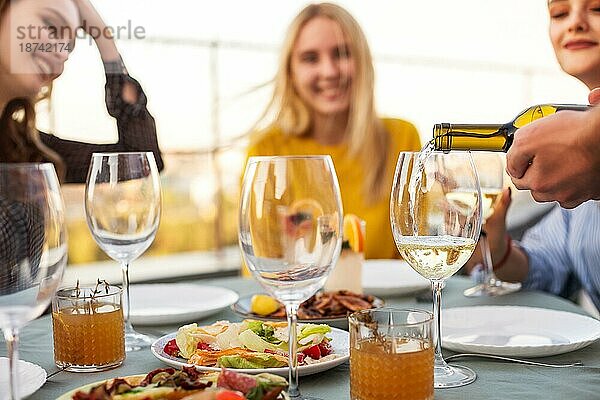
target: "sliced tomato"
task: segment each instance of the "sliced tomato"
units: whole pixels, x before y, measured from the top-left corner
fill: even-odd
[[[322,342],[318,344],[320,351],[322,357],[326,356],[332,353],[333,353],[333,349],[331,345],[328,340],[323,340]]]
[[[302,364],[304,362],[304,358],[307,356],[303,353],[297,353],[297,360],[298,364]]]
[[[178,357],[180,356],[180,351],[176,343],[176,339],[171,339],[173,340],[168,341],[163,350],[167,354],[171,356]]]
[[[240,392],[236,391],[227,390],[223,390],[216,394],[215,400],[246,400],[245,396]]]
[[[321,358],[321,351],[319,347],[319,345],[314,345],[312,346],[307,348],[303,350],[303,353],[307,356],[315,360],[317,360]]]
[[[197,345],[197,349],[204,350],[213,350],[209,344],[201,342],[200,341]]]

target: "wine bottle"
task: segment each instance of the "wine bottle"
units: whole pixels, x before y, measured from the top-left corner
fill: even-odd
[[[433,130],[433,142],[434,150],[447,152],[451,150],[496,151],[508,151],[513,141],[513,137],[516,130],[540,118],[551,115],[563,110],[586,111],[590,106],[584,105],[562,104],[544,104],[530,107],[518,114],[516,118],[509,122],[504,124],[451,124],[447,123],[435,124]]]

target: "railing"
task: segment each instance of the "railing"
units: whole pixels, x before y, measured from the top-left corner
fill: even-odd
[[[237,246],[237,209],[242,168],[244,159],[243,146],[234,145],[227,147],[215,148],[208,151],[180,152],[166,152],[163,156],[166,167],[161,176],[163,199],[163,207],[160,226],[155,240],[145,255],[156,256],[177,253],[208,251],[218,252],[230,246]],[[108,259],[95,243],[87,226],[83,204],[83,185],[65,185],[63,189],[66,206],[70,242],[69,251],[69,262],[73,264],[94,262]],[[225,162],[228,168],[222,168]]]

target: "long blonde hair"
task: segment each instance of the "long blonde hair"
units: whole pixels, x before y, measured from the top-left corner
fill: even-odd
[[[310,111],[298,94],[292,82],[291,69],[291,55],[301,29],[312,19],[321,16],[331,19],[338,24],[344,37],[349,38],[348,49],[355,62],[355,76],[353,80],[349,112],[345,135],[350,155],[357,158],[363,167],[365,178],[363,189],[365,198],[371,203],[381,199],[388,189],[383,178],[386,172],[388,154],[387,150],[389,138],[376,114],[374,96],[374,71],[371,53],[365,36],[358,23],[349,12],[337,5],[330,3],[309,4],[294,19],[288,29],[282,48],[278,70],[274,80],[274,94],[262,117],[272,115],[274,124],[280,127],[285,134],[302,136],[309,134],[311,127]]]
[[[52,162],[60,179],[64,178],[66,173],[64,161],[58,154],[43,144],[35,124],[36,116],[34,105],[39,101],[50,97],[51,88],[47,87],[35,98],[16,98],[9,101],[5,106],[4,110],[0,110],[0,162]],[[0,19],[8,10],[10,1],[6,0],[0,0]]]

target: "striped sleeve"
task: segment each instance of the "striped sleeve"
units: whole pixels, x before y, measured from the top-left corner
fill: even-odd
[[[527,231],[520,245],[527,255],[529,260],[529,274],[523,283],[523,287],[545,291],[566,297],[570,296],[577,288],[573,286],[575,281],[573,274],[574,269],[568,253],[568,237],[570,218],[568,211],[557,206],[539,223]]]

